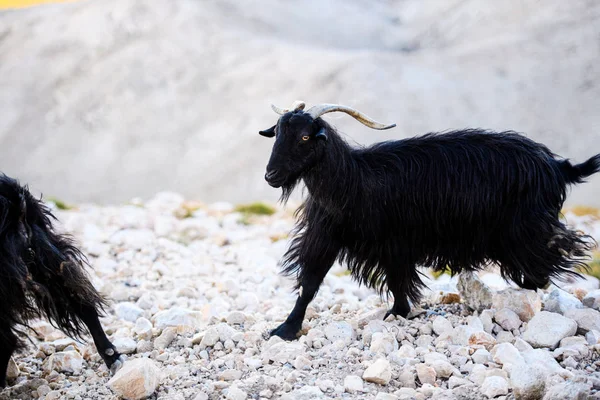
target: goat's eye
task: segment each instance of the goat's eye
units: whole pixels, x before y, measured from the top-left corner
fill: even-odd
[[[304,136],[302,136],[302,140],[304,141],[308,141],[310,138],[310,136],[306,135]]]

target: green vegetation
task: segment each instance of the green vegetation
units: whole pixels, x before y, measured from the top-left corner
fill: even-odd
[[[600,252],[594,252],[592,260],[588,263],[589,269],[590,270],[584,272],[597,278],[600,279]]]
[[[444,274],[452,275],[450,269],[446,266],[444,269],[440,270],[432,270],[431,273],[434,279],[438,279],[440,277]]]
[[[266,216],[272,215],[276,212],[275,208],[271,206],[261,202],[255,202],[257,203],[252,203],[245,205],[238,205],[234,210],[243,214],[254,215],[268,215]]]
[[[190,218],[193,217],[195,211],[196,211],[202,208],[202,203],[194,201],[185,201],[180,208],[175,211],[175,216],[180,219]]]
[[[71,210],[75,208],[75,207],[61,200],[54,197],[50,197],[46,199],[48,200],[46,201],[54,203],[58,209],[63,210]]]
[[[562,210],[563,215],[566,212],[570,212],[578,216],[583,216],[588,215],[600,219],[600,209],[595,207],[583,206],[575,206]]]

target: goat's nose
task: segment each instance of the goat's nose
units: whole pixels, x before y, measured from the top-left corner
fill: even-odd
[[[272,179],[277,173],[277,170],[269,170],[271,171],[267,171],[265,175],[265,179],[268,180]]]

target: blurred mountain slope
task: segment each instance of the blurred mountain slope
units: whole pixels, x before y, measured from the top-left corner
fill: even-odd
[[[297,98],[309,102],[338,102],[355,107],[383,122],[397,122],[398,128],[383,132],[369,130],[343,114],[327,117],[353,141],[364,144],[434,131],[474,127],[522,131],[564,156],[579,162],[600,150],[600,2],[585,0],[509,0],[504,2],[389,0],[367,1],[350,0],[316,1],[248,0],[243,2],[196,0],[89,0],[0,12],[0,170],[28,182],[36,190],[72,201],[122,202],[134,196],[148,197],[159,190],[175,190],[204,201],[225,200],[236,202],[277,198],[278,193],[262,180],[272,142],[258,136],[257,131],[273,124],[277,117],[269,108],[271,101],[284,107]],[[572,202],[600,205],[600,177],[574,190]]]

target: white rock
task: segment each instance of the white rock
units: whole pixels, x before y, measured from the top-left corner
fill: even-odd
[[[143,315],[144,311],[143,309],[139,307],[135,304],[130,302],[120,302],[115,307],[115,312],[118,317],[123,320],[132,322],[136,322],[137,319]]]
[[[600,331],[600,312],[590,308],[585,308],[583,309],[570,309],[565,312],[564,316],[573,320],[577,323],[578,330],[577,330],[579,334],[586,334],[588,331],[593,330]]]
[[[448,385],[449,389],[452,389],[459,386],[462,386],[470,384],[471,383],[467,380],[462,378],[459,378],[455,376],[451,376],[448,381]]]
[[[76,351],[65,351],[63,352],[58,352],[51,355],[43,362],[43,369],[48,373],[53,370],[59,372],[66,372],[71,373],[74,375],[80,375],[83,369],[83,357]]]
[[[148,340],[152,338],[152,327],[153,329],[152,323],[147,319],[142,317],[137,319],[134,328],[134,332],[139,338],[144,340]]]
[[[365,313],[361,314],[358,320],[358,327],[362,329],[365,326],[371,321],[376,320],[382,320],[384,315],[386,314],[387,310],[386,308],[377,308],[379,309],[372,310]]]
[[[335,387],[335,384],[333,380],[327,379],[318,379],[314,382],[317,386],[322,392],[326,392],[333,391]]]
[[[582,277],[568,277],[572,282],[566,285],[563,285],[563,289],[571,292],[575,289],[582,289],[588,292],[595,290],[600,288],[600,281],[598,278],[588,275],[583,274]]]
[[[345,343],[350,343],[355,337],[355,332],[352,326],[348,322],[342,321],[328,324],[324,329],[325,336],[331,341],[334,342],[342,339]]]
[[[344,379],[344,387],[345,391],[352,394],[354,393],[363,392],[363,381],[359,376],[353,375],[347,375]]]
[[[432,328],[435,333],[439,336],[444,335],[442,334],[451,333],[453,329],[452,323],[442,316],[438,316],[434,319],[433,323]]]
[[[492,333],[494,325],[492,319],[494,315],[494,311],[492,310],[483,310],[480,314],[479,318],[482,322],[484,331],[490,334]]]
[[[437,377],[436,372],[434,368],[425,364],[416,364],[416,370],[419,381],[423,384],[429,384],[434,385]]]
[[[312,364],[311,360],[304,356],[300,355],[298,356],[297,356],[293,363],[294,367],[295,368],[299,370],[310,370],[312,365]]]
[[[20,372],[19,368],[12,357],[9,360],[6,373],[6,378],[9,380],[13,380],[17,378],[19,376]]]
[[[529,351],[523,352],[522,355],[526,364],[531,365],[537,364],[541,368],[545,370],[549,374],[558,374],[565,377],[571,377],[570,373],[564,370],[554,358],[551,352],[545,349],[535,349]]]
[[[390,363],[385,359],[378,359],[370,366],[365,370],[362,377],[364,381],[376,383],[382,385],[387,385],[391,379],[392,372]]]
[[[431,363],[431,367],[435,370],[437,377],[448,378],[455,373],[459,374],[458,370],[447,361],[441,360],[436,360]]]
[[[568,310],[578,308],[583,308],[583,305],[581,301],[573,295],[565,291],[558,288],[556,288],[544,298],[544,310],[547,311],[562,314]]]
[[[167,348],[177,335],[175,328],[171,327],[166,327],[162,332],[154,341],[154,347],[158,350],[163,350]]]
[[[524,360],[522,356],[515,346],[509,343],[502,343],[497,345],[492,349],[491,354],[492,358],[495,363],[501,364],[506,366],[510,366],[518,364],[523,362]]]
[[[511,371],[510,380],[514,395],[518,399],[531,400],[536,399],[540,399],[543,397],[545,390],[546,371],[538,366],[529,366],[524,363],[518,363],[520,364],[514,365]]]
[[[179,307],[172,307],[174,308],[157,313],[153,318],[155,326],[159,329],[163,329],[170,326],[175,327],[183,326],[192,328],[196,328],[204,324],[202,313],[198,311],[194,311]]]
[[[214,327],[210,327],[207,331],[200,335],[200,334],[196,335],[192,340],[193,343],[199,342],[202,348],[214,346],[219,340],[219,331]]]
[[[600,344],[600,331],[596,330],[591,330],[587,332],[585,337],[587,342],[591,345]]]
[[[399,397],[393,394],[381,392],[378,392],[375,398],[375,400],[399,400]]]
[[[159,385],[161,380],[161,371],[155,362],[147,358],[140,358],[127,361],[119,371],[108,381],[107,386],[120,397],[129,400],[134,400],[143,399],[153,394]]]
[[[587,293],[583,300],[583,304],[587,307],[592,308],[598,311],[600,311],[600,289],[596,289]]]
[[[403,344],[394,354],[399,358],[406,358],[406,359],[410,358],[414,358],[418,355],[417,354],[415,350],[412,346],[407,344]]]
[[[283,400],[306,400],[321,399],[325,398],[324,394],[318,387],[314,386],[304,386],[300,388],[291,392],[291,393],[283,395],[281,398]]]
[[[239,380],[242,376],[242,371],[234,369],[228,369],[219,373],[218,378],[219,380],[230,381],[234,381]]]
[[[520,338],[516,338],[514,344],[515,348],[521,352],[530,351],[528,350],[533,350],[533,347],[528,343],[522,339]]]
[[[490,352],[484,349],[478,349],[473,353],[471,357],[473,361],[474,362],[478,364],[483,364],[488,362],[492,359],[491,358]]]
[[[546,392],[542,400],[582,400],[587,399],[591,389],[590,385],[580,382],[566,382],[550,387]]]
[[[262,367],[263,363],[261,359],[257,358],[246,357],[248,358],[244,358],[244,364],[245,364],[249,367],[256,370],[257,369],[261,367]]]
[[[109,242],[114,245],[119,245],[134,249],[142,249],[146,247],[150,247],[156,239],[155,233],[151,230],[147,229],[123,229],[115,233],[110,237]]]
[[[387,355],[396,350],[398,350],[398,344],[394,335],[389,333],[379,332],[375,332],[372,336],[370,350],[374,353],[382,353]]]
[[[489,398],[493,398],[499,396],[508,394],[508,382],[503,378],[499,376],[491,376],[486,378],[483,382],[481,386],[481,391],[485,396]]]
[[[522,322],[517,314],[513,311],[507,308],[503,308],[495,313],[494,318],[499,325],[504,329],[508,331],[511,331],[520,327]]]
[[[478,385],[481,385],[487,376],[487,368],[481,364],[475,364],[472,369],[471,373],[469,374],[468,379]]]
[[[229,313],[227,317],[227,323],[232,325],[237,324],[242,324],[244,323],[246,319],[246,315],[242,312],[238,311],[234,311],[230,313]]]
[[[579,336],[573,336],[571,337],[567,337],[561,340],[559,347],[553,352],[554,358],[556,358],[562,355],[563,359],[571,356],[578,357],[587,357],[589,352],[588,345],[586,338]]]
[[[227,391],[226,400],[246,400],[248,396],[247,393],[240,389],[235,385],[231,385]]]
[[[421,400],[425,398],[425,396],[421,393],[417,392],[414,388],[403,387],[393,393],[396,395],[398,400],[412,400],[417,399]]]
[[[509,288],[493,294],[492,307],[497,310],[501,310],[507,308],[515,312],[519,317],[521,321],[528,322],[537,313],[541,310],[542,302],[540,296],[535,291],[520,289]]]
[[[405,368],[405,369],[401,371],[399,376],[398,378],[398,382],[402,387],[409,388],[416,388],[415,377],[415,376],[414,372],[407,368]]]
[[[534,347],[548,347],[552,349],[556,348],[560,341],[565,337],[574,335],[577,330],[577,325],[573,320],[564,317],[559,314],[543,311],[535,315],[529,322],[526,330],[523,335],[523,339]]]
[[[137,347],[137,342],[134,340],[130,338],[124,337],[120,337],[122,338],[117,338],[112,341],[113,344],[116,348],[119,353],[124,354],[130,354],[135,352]]]
[[[304,355],[305,352],[303,344],[299,342],[279,342],[274,344],[266,349],[264,349],[261,355],[263,359],[283,364],[287,363],[291,363],[295,360],[297,356]]]
[[[461,297],[464,301],[466,305],[472,309],[477,310],[487,309],[491,307],[492,303],[492,291],[481,280],[475,273],[469,272],[462,272],[459,276],[459,278],[457,286]]]

